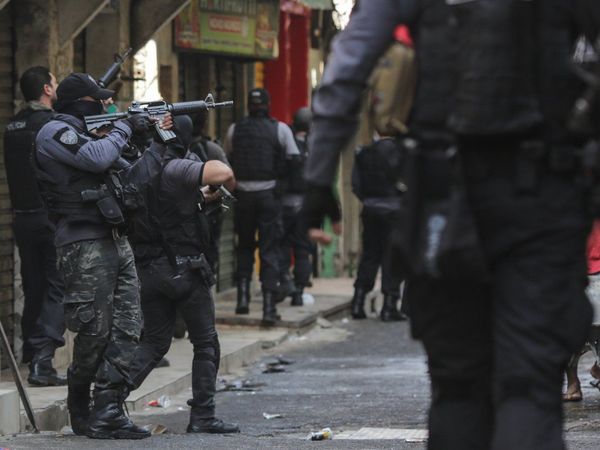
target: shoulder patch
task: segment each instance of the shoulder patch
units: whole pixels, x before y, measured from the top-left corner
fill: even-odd
[[[68,129],[62,133],[59,137],[59,141],[64,144],[68,145],[72,145],[77,143],[78,138],[76,133],[72,130]]]
[[[79,151],[80,147],[88,141],[88,140],[76,133],[72,128],[64,126],[57,130],[53,137],[54,140],[67,149],[71,152],[75,154]]]

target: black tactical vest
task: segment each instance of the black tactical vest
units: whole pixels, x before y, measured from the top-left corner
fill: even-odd
[[[32,159],[35,148],[35,138],[42,126],[52,118],[55,112],[49,110],[35,110],[29,107],[21,111],[8,122],[4,136],[4,159],[11,203],[14,210],[26,211],[43,209],[44,205],[40,195]]]
[[[86,223],[91,224],[106,224],[106,220],[100,213],[95,200],[83,201],[82,192],[87,191],[99,191],[104,183],[104,175],[81,170],[52,159],[47,158],[44,169],[36,162],[40,156],[36,153],[34,160],[36,171],[36,175],[40,188],[40,193],[51,219],[55,222],[60,219],[79,225]],[[57,114],[53,119],[68,123],[82,133],[76,120],[70,115]]]
[[[278,139],[278,122],[273,119],[266,117],[249,116],[236,124],[232,143],[233,149],[230,160],[235,175],[238,180],[258,181],[273,180],[280,177],[285,156]]]
[[[306,182],[304,178],[304,169],[307,157],[307,140],[294,139],[301,155],[298,156],[292,156],[286,160],[287,165],[286,172],[286,176],[283,181],[284,192],[290,194],[303,194],[306,189]]]
[[[458,82],[454,110],[450,120],[451,128],[461,135],[481,135],[519,133],[532,129],[542,122],[536,86],[537,46],[537,29],[541,26],[536,19],[535,2],[530,0],[475,0],[452,6],[452,16],[456,21],[458,32],[458,42],[461,48],[457,62],[460,75]]]
[[[133,247],[136,260],[144,262],[162,256],[166,256],[170,259],[174,256],[197,256],[206,252],[210,242],[210,230],[206,220],[195,205],[200,201],[200,195],[197,191],[189,193],[189,200],[195,207],[189,209],[194,213],[186,214],[181,210],[161,192],[162,177],[165,169],[169,162],[175,159],[172,155],[166,155],[161,173],[145,186],[144,192],[146,211],[137,215],[129,239]]]
[[[450,10],[445,0],[434,0],[429,2],[419,18],[418,27],[411,27],[411,32],[415,45],[418,73],[417,78],[418,82],[412,109],[408,122],[410,130],[422,140],[435,141],[446,141],[450,139],[446,129],[447,119],[452,109],[457,76],[456,65],[457,50],[455,33],[457,29],[450,16]]]
[[[391,197],[398,196],[398,192],[395,185],[401,162],[401,152],[397,142],[391,138],[383,138],[370,145],[360,148],[355,157],[355,163],[360,188],[354,187],[355,191],[359,190],[361,198],[371,198]]]

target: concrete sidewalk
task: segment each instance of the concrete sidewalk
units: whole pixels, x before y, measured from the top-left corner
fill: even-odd
[[[218,329],[221,345],[221,355],[220,376],[230,373],[259,359],[264,349],[273,347],[284,341],[288,336],[306,331],[316,323],[318,317],[331,317],[345,312],[349,307],[352,290],[352,279],[316,279],[312,288],[305,290],[316,298],[314,304],[300,307],[291,307],[288,300],[278,305],[278,310],[283,319],[271,328],[264,328],[259,325],[262,309],[259,298],[254,298],[251,307],[251,313],[246,316],[236,316],[234,312],[235,306],[235,291],[216,296],[216,305]],[[169,367],[155,369],[139,389],[131,393],[126,402],[128,408],[131,412],[144,410],[150,400],[158,399],[161,395],[173,395],[191,386],[191,374],[192,346],[187,339],[175,339],[166,357],[171,362]],[[58,431],[68,424],[68,415],[66,407],[67,388],[63,387],[27,388],[35,414],[37,425],[40,430]],[[0,429],[4,434],[27,431],[31,429],[22,406],[20,412],[15,411],[15,398],[16,390],[10,376],[4,371],[0,391],[0,417],[7,416],[19,429],[11,428]],[[23,366],[21,371],[25,381],[27,374],[27,368]]]

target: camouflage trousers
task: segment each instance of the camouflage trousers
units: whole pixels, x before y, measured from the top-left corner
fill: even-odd
[[[126,237],[115,240],[108,238],[76,242],[57,249],[58,267],[64,278],[65,290],[64,304],[66,327],[77,334],[74,342],[73,359],[69,372],[69,383],[86,384],[94,382],[96,389],[110,389],[130,386],[129,367],[139,341],[141,326],[139,284],[131,248]]]

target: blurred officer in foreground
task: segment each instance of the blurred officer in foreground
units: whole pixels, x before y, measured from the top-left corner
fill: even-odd
[[[573,159],[583,139],[566,129],[572,109],[584,89],[569,65],[575,39],[582,33],[595,43],[600,27],[600,4],[595,0],[483,0],[461,1],[429,0],[370,0],[359,2],[347,27],[336,39],[320,87],[313,100],[314,119],[309,141],[308,188],[305,206],[313,237],[323,239],[323,232],[317,230],[324,215],[339,215],[332,187],[340,153],[356,128],[361,95],[372,67],[391,42],[396,24],[409,24],[418,60],[418,86],[408,127],[415,138],[404,143],[410,170],[403,175],[419,179],[405,186],[406,207],[418,225],[399,241],[411,250],[409,293],[413,335],[422,341],[427,352],[432,389],[428,445],[429,449],[563,450],[561,392],[563,371],[571,354],[583,345],[591,320],[591,307],[585,296],[585,243],[590,223],[585,213],[584,194],[575,179],[582,162]]]
[[[120,156],[133,133],[146,133],[149,125],[146,117],[137,115],[118,122],[101,137],[86,132],[83,116],[102,114],[102,101],[112,97],[113,91],[101,88],[89,74],[73,73],[58,85],[56,109],[59,113],[39,131],[37,138],[36,167],[43,197],[51,217],[57,224],[55,242],[57,248],[58,266],[65,284],[64,309],[67,328],[76,333],[72,362],[68,370],[68,405],[73,433],[94,438],[140,439],[151,436],[149,432],[135,425],[122,411],[129,381],[129,367],[139,340],[141,323],[139,299],[139,284],[131,248],[122,228],[114,223],[114,214],[119,208],[111,194],[92,201],[84,201],[83,191],[104,193],[108,171],[116,164],[123,168],[129,166]],[[90,384],[94,383],[93,407],[90,415]]]
[[[207,185],[224,185],[232,190],[235,182],[231,168],[220,161],[212,160],[205,163],[188,151],[192,136],[192,121],[189,116],[176,116],[175,121],[178,140],[168,144],[164,154],[162,171],[145,189],[147,214],[141,215],[136,219],[132,241],[141,282],[141,301],[144,318],[144,333],[131,367],[131,375],[135,388],[139,387],[169,349],[172,339],[178,308],[187,326],[190,341],[193,345],[192,378],[192,399],[187,402],[191,407],[188,433],[239,433],[238,427],[215,418],[215,384],[220,361],[220,347],[215,325],[215,310],[211,287],[216,281],[205,254],[209,246],[209,234],[205,221],[201,220],[198,206],[218,199],[219,193],[211,192]]]
[[[270,117],[270,95],[265,89],[256,88],[249,91],[248,104],[249,115],[241,121],[230,126],[224,144],[224,149],[238,181],[236,188],[237,203],[235,209],[234,226],[238,237],[237,250],[237,273],[238,293],[236,314],[249,314],[250,285],[253,269],[257,230],[260,259],[260,276],[263,298],[263,324],[272,326],[279,318],[275,305],[287,292],[281,293],[279,281],[280,270],[279,266],[281,230],[281,204],[276,191],[277,183],[284,173],[286,155],[295,155],[299,153],[290,128],[285,124]]]
[[[64,346],[63,284],[56,268],[56,249],[54,243],[55,226],[49,219],[39,192],[32,160],[37,132],[55,115],[52,108],[56,98],[57,79],[46,68],[37,66],[25,70],[20,80],[20,88],[28,105],[7,123],[4,139],[4,159],[14,217],[13,228],[21,262],[21,274],[25,299],[21,323],[23,336],[23,362],[30,362],[29,384],[36,386],[66,385],[66,378],[58,375],[52,364],[56,348]]]
[[[309,107],[303,107],[295,112],[292,127],[295,141],[299,151],[299,155],[288,155],[286,159],[286,176],[282,181],[282,212],[283,234],[281,245],[281,279],[282,287],[291,282],[291,286],[287,290],[292,292],[291,306],[303,306],[302,296],[304,288],[310,285],[310,277],[312,270],[312,266],[310,258],[314,244],[308,239],[306,226],[300,213],[303,195],[305,190],[304,171],[306,161],[308,154],[307,140],[311,121],[311,113]],[[293,281],[290,276],[291,256],[294,256],[294,272]]]
[[[362,252],[354,285],[354,293],[351,306],[351,314],[354,319],[366,319],[364,305],[366,296],[374,287],[376,277],[380,266],[382,271],[381,290],[384,296],[383,304],[380,316],[382,321],[397,321],[407,319],[396,307],[400,296],[400,287],[401,281],[397,270],[393,270],[390,245],[392,233],[397,225],[400,196],[396,188],[396,184],[401,158],[398,142],[389,136],[374,141],[371,145],[361,147],[357,150],[352,176],[353,191],[363,205],[361,214],[362,226]]]

